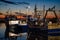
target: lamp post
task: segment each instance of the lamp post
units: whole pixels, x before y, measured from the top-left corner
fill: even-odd
[[[29,11],[30,6],[27,6],[26,9],[27,10],[26,15],[30,12]]]
[[[26,9],[26,22],[28,21],[27,18],[28,20],[28,15],[30,6],[27,6]]]

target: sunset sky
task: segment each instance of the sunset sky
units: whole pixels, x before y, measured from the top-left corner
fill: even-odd
[[[38,10],[43,10],[43,5],[45,5],[45,9],[48,9],[50,6],[50,8],[54,6],[55,5],[57,10],[60,10],[60,0],[7,0],[5,1],[17,2],[25,2],[29,3],[29,5],[21,4],[17,5],[5,3],[0,1],[0,12],[5,12],[10,8],[11,11],[13,12],[17,11],[16,12],[18,11],[19,13],[19,10],[23,12],[26,12],[26,7],[29,6],[30,6],[29,10],[28,8],[29,12],[33,12],[34,11],[34,7],[36,3]]]

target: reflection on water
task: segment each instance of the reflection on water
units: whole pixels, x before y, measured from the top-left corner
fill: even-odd
[[[6,28],[4,23],[3,23],[1,24],[0,25],[0,37],[4,37],[5,30]]]
[[[0,25],[0,38],[4,37],[5,31],[6,28],[4,23],[3,23],[1,24]],[[26,40],[26,35],[24,35],[22,36],[17,38],[17,40]]]

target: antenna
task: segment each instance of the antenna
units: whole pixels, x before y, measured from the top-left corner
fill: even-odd
[[[43,16],[44,18],[45,10],[45,5],[43,5]]]

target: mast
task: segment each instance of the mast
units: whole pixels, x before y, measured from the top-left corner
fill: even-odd
[[[43,5],[43,18],[45,14],[45,5]]]
[[[35,19],[37,16],[37,7],[35,3],[34,14]]]
[[[10,8],[9,8],[6,13],[7,13],[7,15],[11,14],[8,12],[10,12]]]

